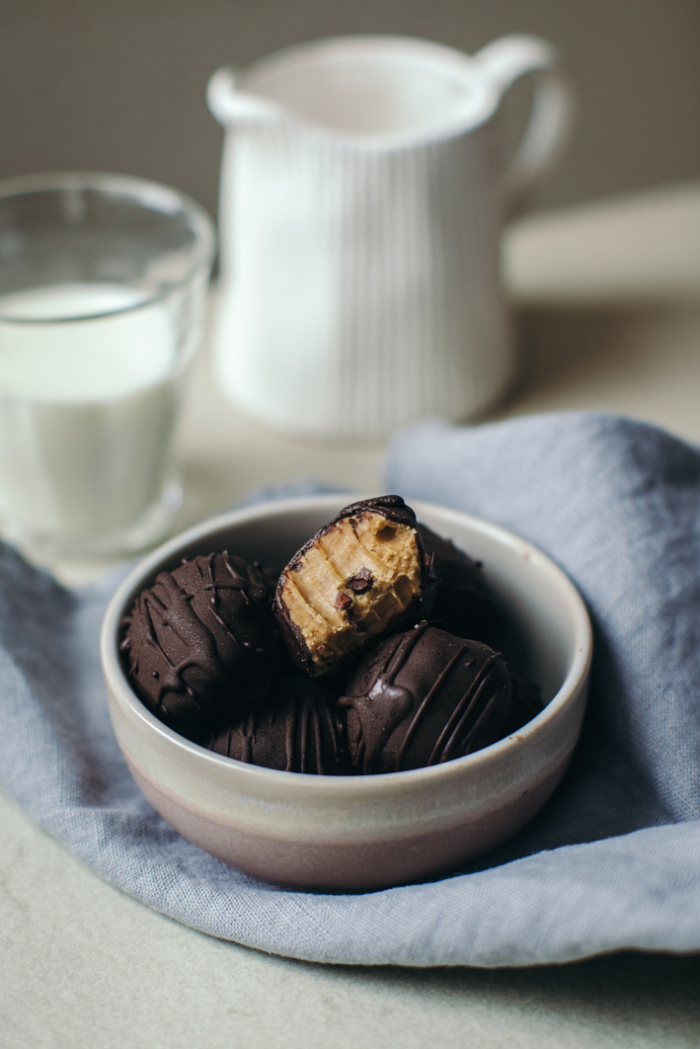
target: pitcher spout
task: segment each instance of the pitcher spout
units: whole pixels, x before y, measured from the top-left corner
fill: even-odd
[[[284,115],[280,108],[264,98],[238,90],[236,84],[236,74],[232,67],[222,67],[211,76],[207,88],[207,100],[210,110],[216,119],[226,128],[242,123],[279,121]]]

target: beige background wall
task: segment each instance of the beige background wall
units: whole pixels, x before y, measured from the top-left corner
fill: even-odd
[[[207,111],[204,97],[207,78],[222,63],[244,64],[282,46],[331,34],[375,32],[420,35],[472,51],[502,33],[517,31],[540,33],[559,45],[568,57],[580,85],[581,107],[575,142],[556,177],[541,197],[541,205],[564,203],[700,175],[700,0],[2,0],[0,47],[0,177],[41,170],[86,168],[127,172],[169,182],[215,210],[222,133]]]

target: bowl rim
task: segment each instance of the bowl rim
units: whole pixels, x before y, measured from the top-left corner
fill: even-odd
[[[211,763],[212,767],[260,785],[286,782],[291,791],[295,787],[329,797],[339,793],[348,798],[411,787],[418,788],[427,780],[433,787],[470,769],[477,775],[481,767],[515,746],[526,746],[575,699],[590,673],[593,650],[593,634],[589,614],[581,594],[565,572],[546,554],[533,544],[507,529],[479,517],[433,503],[411,499],[410,504],[419,518],[423,511],[436,512],[460,525],[468,524],[493,539],[508,546],[557,581],[563,592],[572,615],[576,651],[568,672],[557,692],[541,712],[514,733],[470,754],[435,765],[396,772],[351,776],[337,776],[290,772],[253,765],[216,753],[181,736],[154,716],[134,692],[123,669],[118,642],[119,626],[129,604],[163,563],[173,559],[185,547],[204,539],[211,533],[267,517],[276,517],[286,512],[322,510],[327,507],[330,514],[336,514],[341,507],[370,496],[366,494],[336,493],[276,499],[221,513],[189,528],[163,543],[135,565],[112,596],[103,618],[100,639],[100,652],[103,671],[112,698],[166,744],[201,762]]]

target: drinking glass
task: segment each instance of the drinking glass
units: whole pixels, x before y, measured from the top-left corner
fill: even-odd
[[[27,177],[0,182],[0,511],[7,537],[49,555],[121,555],[150,546],[168,531],[181,504],[181,482],[173,458],[173,435],[187,370],[202,333],[206,290],[214,252],[213,223],[197,204],[172,189],[135,178],[93,173],[65,173]]]

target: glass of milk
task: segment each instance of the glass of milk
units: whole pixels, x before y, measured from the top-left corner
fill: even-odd
[[[0,511],[6,536],[46,554],[86,556],[123,554],[145,548],[167,534],[181,503],[181,485],[173,460],[173,435],[187,367],[201,337],[205,297],[214,249],[212,222],[198,205],[171,189],[137,179],[102,174],[70,173],[9,180],[0,183]]]

